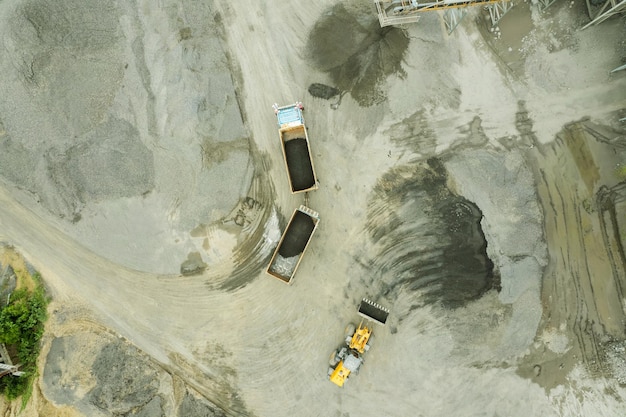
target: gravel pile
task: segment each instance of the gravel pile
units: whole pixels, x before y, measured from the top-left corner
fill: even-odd
[[[0,32],[6,52],[0,55],[0,177],[24,192],[30,205],[39,205],[42,211],[60,219],[65,232],[98,254],[127,267],[157,273],[177,273],[188,254],[203,249],[188,234],[196,226],[222,220],[247,193],[254,173],[248,139],[232,78],[232,70],[220,37],[220,25],[210,2],[164,0],[156,9],[144,8],[142,2],[119,2],[112,0],[27,0],[0,3]]]
[[[300,211],[296,211],[292,221],[279,249],[279,254],[287,259],[302,253],[315,227],[315,223],[311,217]]]

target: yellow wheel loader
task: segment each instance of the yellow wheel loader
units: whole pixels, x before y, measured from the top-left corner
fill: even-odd
[[[370,348],[373,341],[373,330],[370,322],[376,323],[384,325],[389,314],[389,310],[367,299],[363,299],[358,310],[359,315],[366,319],[367,323],[363,325],[363,320],[356,329],[353,324],[349,324],[345,330],[345,335],[344,344],[332,353],[329,360],[330,367],[328,371],[329,379],[338,386],[342,387],[347,379],[351,374],[357,374],[364,361],[363,356]]]

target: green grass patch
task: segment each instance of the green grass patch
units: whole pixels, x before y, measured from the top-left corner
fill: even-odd
[[[9,302],[0,311],[0,343],[4,343],[11,350],[17,352],[17,358],[12,358],[15,364],[17,360],[21,365],[19,370],[25,373],[21,377],[7,376],[0,378],[0,388],[8,399],[12,400],[22,396],[22,405],[25,406],[32,392],[32,383],[37,374],[37,359],[40,349],[40,341],[44,331],[44,324],[47,317],[47,306],[48,300],[40,277],[36,272],[32,277],[35,283],[34,289],[21,288],[15,291],[10,295]]]
[[[621,165],[619,163],[615,169],[615,173],[618,179],[619,178],[621,180],[626,179],[626,165]]]

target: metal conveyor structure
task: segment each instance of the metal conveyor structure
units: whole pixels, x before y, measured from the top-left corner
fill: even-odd
[[[496,25],[501,18],[512,8],[513,4],[511,0],[427,0],[423,1],[417,0],[375,0],[380,26],[382,27],[407,23],[417,22],[420,17],[420,13],[432,11],[444,11],[443,18],[449,33],[453,31],[467,12],[467,7],[480,6],[486,6],[490,14],[492,25]]]

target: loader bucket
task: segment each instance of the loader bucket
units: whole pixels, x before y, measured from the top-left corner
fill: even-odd
[[[367,319],[373,321],[382,325],[385,325],[389,314],[389,310],[382,306],[367,299],[363,299],[359,305],[358,314]]]

